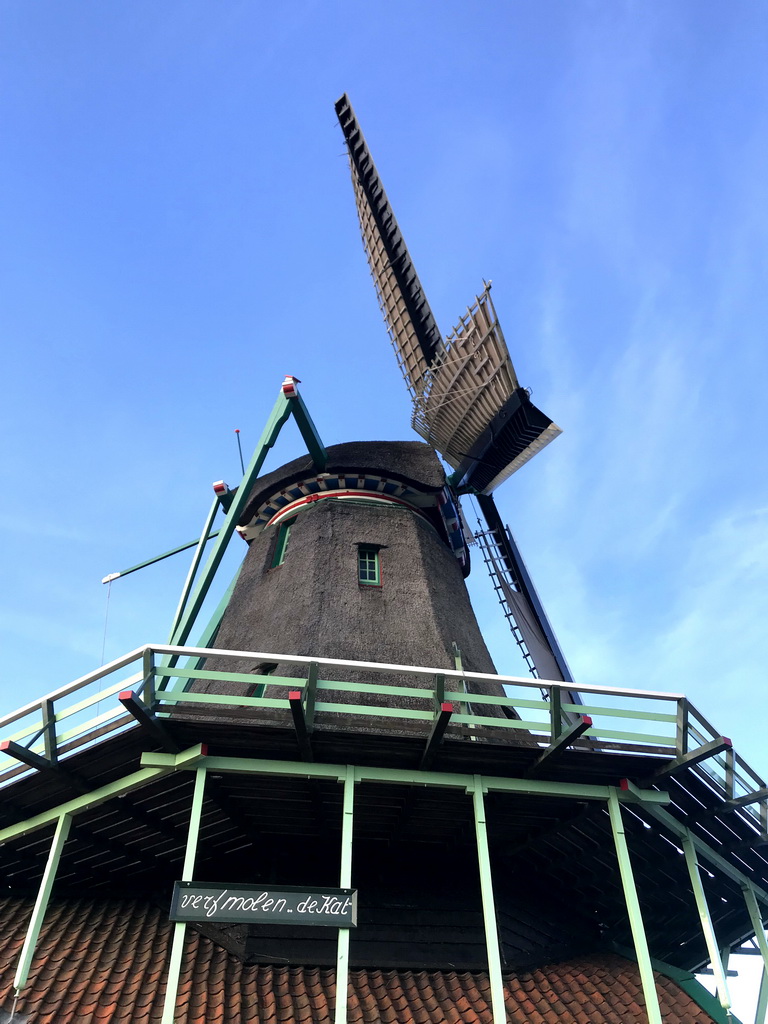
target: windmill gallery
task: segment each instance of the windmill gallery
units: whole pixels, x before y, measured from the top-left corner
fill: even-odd
[[[6,885],[0,900],[0,1019],[31,1024],[277,1024],[456,1022],[572,1024],[722,1022],[729,1020],[728,952],[740,948],[768,959],[763,923],[768,907],[768,786],[682,694],[608,689],[574,680],[513,536],[501,519],[492,492],[560,433],[519,383],[486,286],[447,336],[436,323],[347,96],[335,106],[346,144],[363,241],[389,334],[412,401],[418,441],[324,443],[292,376],[286,379],[238,487],[217,483],[166,644],[147,644],[0,719],[0,860]],[[498,676],[465,590],[472,552],[484,561],[530,678]],[[284,466],[262,475],[265,458],[288,419],[297,422],[306,450]],[[488,526],[470,537],[460,501],[475,495]],[[231,541],[245,552],[234,578],[221,582],[222,560]],[[709,995],[690,973],[710,963],[718,996]],[[201,610],[214,592],[222,597],[207,622]]]

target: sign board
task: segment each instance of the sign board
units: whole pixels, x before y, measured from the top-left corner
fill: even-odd
[[[347,889],[282,886],[268,889],[250,884],[221,884],[204,882],[178,881],[174,886],[170,915],[170,920],[178,922],[205,922],[265,924],[289,924],[347,928],[356,926],[357,908],[357,890]]]

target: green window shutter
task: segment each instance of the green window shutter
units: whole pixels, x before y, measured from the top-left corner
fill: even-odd
[[[280,524],[275,545],[271,567],[274,568],[282,565],[285,560],[292,526],[295,521],[295,517]]]
[[[377,586],[381,585],[379,552],[378,548],[365,545],[359,545],[358,550],[358,582],[362,585],[368,585]]]

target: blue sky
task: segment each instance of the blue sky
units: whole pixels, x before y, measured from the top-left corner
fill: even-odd
[[[499,490],[498,501],[522,549],[578,681],[685,691],[764,777],[768,771],[764,742],[768,563],[765,422],[768,203],[767,8],[758,2],[607,2],[410,3],[295,2],[290,8],[235,0],[89,3],[40,1],[5,5],[0,13],[0,120],[6,147],[0,169],[0,309],[6,362],[0,407],[3,476],[0,709],[10,709],[95,667],[102,658],[106,596],[101,577],[197,536],[218,477],[237,483],[236,426],[247,449],[258,437],[284,373],[294,373],[325,441],[410,437],[408,401],[379,314],[362,251],[334,100],[347,90],[356,109],[439,323],[446,332],[487,277],[494,280],[494,300],[522,383],[565,433]],[[112,585],[105,658],[165,636],[187,565],[182,556]],[[522,671],[480,565],[471,578],[475,603],[500,671]],[[300,443],[289,429],[271,464],[293,457]]]

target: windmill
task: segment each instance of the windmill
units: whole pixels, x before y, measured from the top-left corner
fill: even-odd
[[[491,492],[558,432],[519,386],[486,288],[447,339],[441,339],[346,97],[337,106],[349,147],[364,238],[423,441],[353,441],[325,447],[292,378],[287,376],[237,489],[218,480],[166,644],[147,643],[0,718],[0,1019],[16,1023],[191,1024],[361,1024],[365,1021],[603,1024],[730,1024],[727,954],[748,939],[765,964],[762,1010],[768,1003],[768,855],[768,786],[684,696],[574,683],[513,541],[496,512]],[[488,525],[480,544],[536,679],[497,675],[463,583],[469,567],[458,498],[476,493]],[[241,565],[202,632],[198,623],[228,544],[238,533],[248,545]],[[291,418],[307,449],[296,459],[263,474],[264,460]],[[707,995],[689,972],[711,962],[718,998]],[[436,449],[454,470],[448,484]]]
[[[362,237],[378,299],[397,360],[413,404],[412,426],[454,471],[448,480],[458,495],[475,495],[487,527],[475,534],[495,590],[516,641],[533,677],[573,682],[570,670],[511,531],[503,523],[493,497],[493,491],[561,433],[560,428],[531,401],[530,392],[519,383],[493,304],[488,282],[447,337],[441,335],[348,97],[346,93],[334,104],[347,146]],[[571,703],[579,703],[578,694],[570,693]]]

